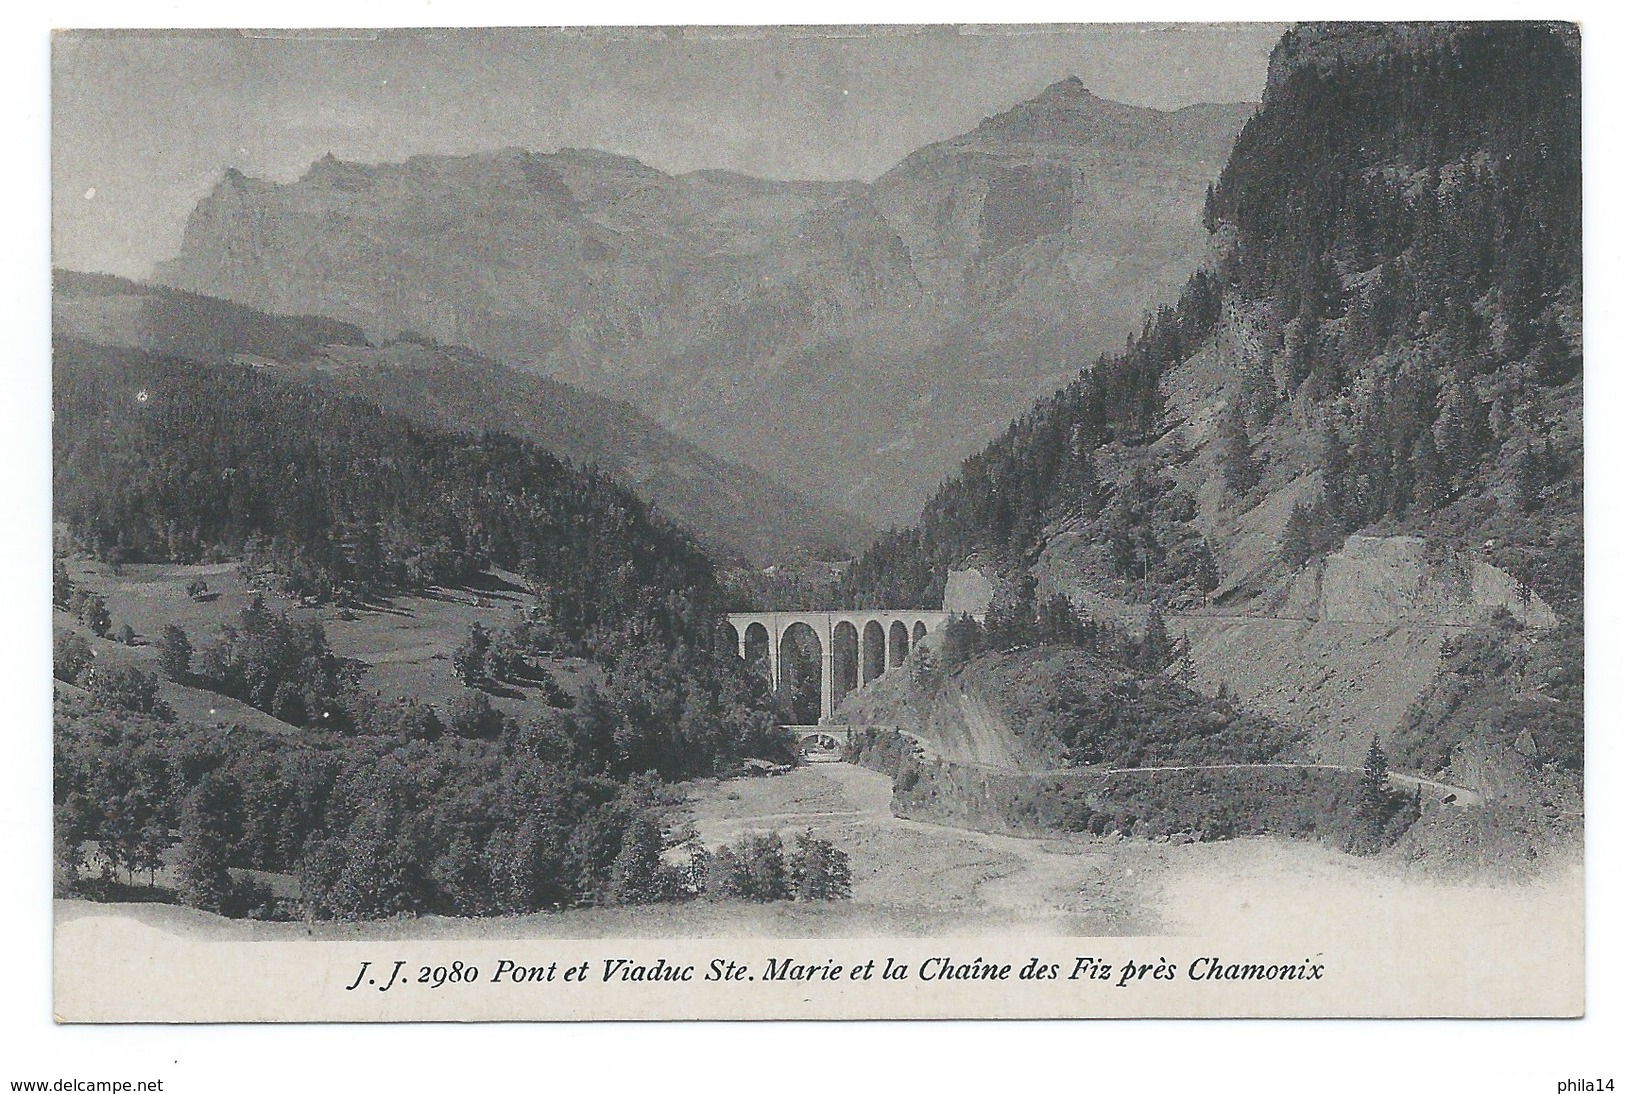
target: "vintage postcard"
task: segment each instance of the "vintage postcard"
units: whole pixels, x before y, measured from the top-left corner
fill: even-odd
[[[62,1023],[339,1022],[649,1019],[1580,1016],[1585,1011],[1581,30],[1567,22],[1427,23],[185,31],[59,30],[51,43],[54,1016]]]

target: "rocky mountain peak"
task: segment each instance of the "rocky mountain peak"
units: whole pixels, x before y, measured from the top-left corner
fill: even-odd
[[[1047,87],[1038,95],[986,120],[964,139],[979,145],[1059,145],[1119,149],[1139,149],[1151,144],[1176,154],[1224,155],[1234,132],[1251,108],[1244,104],[1213,105],[1205,104],[1174,112],[1116,102],[1096,95],[1076,76],[1070,76]]]
[[[1037,102],[1049,101],[1092,100],[1103,102],[1086,87],[1078,76],[1072,75],[1052,84],[1032,101]]]

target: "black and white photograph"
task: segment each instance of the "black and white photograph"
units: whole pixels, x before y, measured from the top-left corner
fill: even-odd
[[[709,1019],[1211,1017],[1578,1018],[1586,1002],[1586,588],[1580,24],[1558,21],[55,31],[50,43],[51,1012],[63,1023]]]

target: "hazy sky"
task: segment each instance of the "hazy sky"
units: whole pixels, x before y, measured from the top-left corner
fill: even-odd
[[[1268,54],[1282,28],[1275,24],[864,29],[480,30],[317,32],[143,32],[58,35],[53,48],[53,260],[56,265],[143,277],[177,250],[186,215],[228,165],[260,177],[291,180],[323,153],[362,162],[396,161],[420,152],[461,153],[518,146],[543,152],[573,145],[626,153],[669,172],[718,167],[777,178],[873,178],[924,144],[957,134],[1072,74],[1105,99],[1169,109],[1197,102],[1253,101],[1261,94]]]

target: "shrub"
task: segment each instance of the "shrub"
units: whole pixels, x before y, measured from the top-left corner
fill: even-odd
[[[737,844],[719,850],[712,863],[711,880],[712,891],[720,896],[762,902],[788,898],[791,894],[782,838],[776,833],[744,835]]]
[[[610,902],[618,904],[647,904],[673,899],[681,890],[681,880],[676,869],[661,862],[662,836],[659,824],[649,817],[643,815],[633,820],[622,835],[622,846],[611,868],[609,894]]]
[[[55,677],[68,683],[78,683],[94,660],[94,654],[88,642],[75,632],[64,630],[55,635],[53,650],[53,673]]]
[[[896,730],[888,728],[866,727],[859,733],[851,732],[842,756],[845,761],[880,772],[898,781],[919,766],[920,747],[914,739]]]
[[[358,693],[350,702],[354,732],[361,735],[387,737],[405,741],[437,741],[444,735],[445,726],[433,707],[414,698],[404,696],[386,701],[376,694]]]
[[[70,595],[68,605],[69,611],[79,619],[99,637],[106,637],[111,627],[111,618],[104,599],[99,595],[80,588],[75,588]]]
[[[476,691],[462,693],[454,701],[449,716],[450,729],[458,736],[477,739],[495,739],[501,736],[507,721],[506,716],[492,705],[485,693]]]
[[[159,682],[155,676],[132,666],[116,666],[98,665],[89,675],[89,688],[93,696],[103,704],[139,713],[154,715],[167,720],[173,713],[159,697]]]
[[[686,861],[678,868],[679,878],[683,892],[687,895],[697,895],[707,891],[713,866],[713,854],[695,839],[690,841],[684,845],[687,852]]]
[[[849,859],[848,855],[828,841],[816,837],[809,830],[797,837],[795,848],[788,861],[788,882],[795,899],[803,901],[849,899],[852,892]]]
[[[941,666],[946,671],[951,671],[966,663],[980,652],[984,645],[984,634],[981,625],[969,615],[962,614],[951,617],[944,626],[941,648]]]
[[[68,572],[65,561],[62,557],[58,556],[53,559],[53,571],[52,598],[53,606],[62,610],[69,610],[70,600],[74,590],[74,584]]]
[[[451,654],[454,673],[468,687],[481,687],[487,680],[487,656],[491,649],[492,641],[489,634],[478,621],[472,623],[467,639]]]
[[[909,659],[908,676],[911,688],[917,696],[926,696],[932,693],[940,686],[942,679],[942,670],[937,658],[928,647],[922,646],[915,647]]]
[[[164,627],[159,641],[159,660],[161,669],[167,679],[177,682],[184,682],[190,678],[193,648],[185,630],[177,624],[170,623]]]
[[[576,704],[575,698],[558,684],[550,674],[543,673],[538,683],[541,696],[544,702],[550,707],[556,709],[572,709]]]

